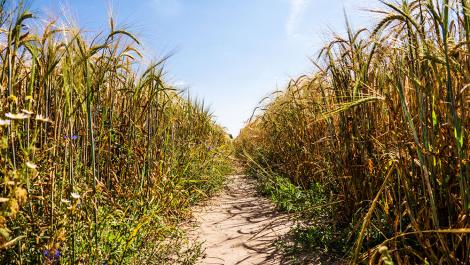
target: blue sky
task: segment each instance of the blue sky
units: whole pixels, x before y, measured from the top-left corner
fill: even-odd
[[[329,40],[334,32],[341,33],[345,25],[343,11],[345,9],[354,27],[358,28],[370,25],[374,22],[371,15],[362,9],[378,6],[377,0],[113,0],[33,0],[34,9],[43,16],[51,15],[73,17],[80,27],[93,32],[106,31],[108,14],[111,10],[117,24],[135,33],[141,41],[147,61],[160,58],[170,53],[174,53],[166,63],[166,81],[184,89],[188,89],[190,94],[209,105],[217,121],[231,133],[236,136],[261,99],[276,89],[282,89],[290,79],[314,70],[309,58],[313,58],[325,42]]]

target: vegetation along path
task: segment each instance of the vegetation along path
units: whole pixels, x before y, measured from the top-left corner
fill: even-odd
[[[275,242],[289,231],[293,223],[288,215],[277,212],[273,204],[268,199],[258,196],[255,187],[255,180],[242,175],[229,176],[229,182],[225,190],[215,197],[208,203],[195,209],[194,213],[196,224],[190,234],[193,239],[197,239],[203,242],[202,247],[204,252],[197,264],[280,264],[282,259],[275,246]]]

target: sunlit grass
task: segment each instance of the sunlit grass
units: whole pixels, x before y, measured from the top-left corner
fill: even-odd
[[[378,265],[380,257],[393,259],[396,264],[440,264],[465,264],[470,262],[470,218],[470,171],[469,167],[470,143],[468,136],[469,116],[470,52],[469,37],[470,27],[468,1],[424,1],[385,1],[381,10],[375,11],[383,17],[375,28],[353,31],[348,25],[346,37],[337,36],[323,48],[317,61],[318,72],[310,76],[304,76],[290,83],[284,92],[276,94],[271,102],[262,106],[263,111],[254,116],[236,140],[238,153],[248,167],[258,169],[260,165],[289,178],[295,183],[307,187],[312,183],[321,183],[331,195],[331,202],[341,201],[336,210],[336,219],[346,227],[352,224],[350,251],[353,263],[366,261]]]
[[[138,39],[128,31],[116,28],[111,17],[108,32],[92,37],[73,26],[53,21],[43,22],[32,15],[21,2],[0,1],[0,258],[0,264],[76,264],[169,263],[194,257],[188,252],[186,257],[178,257],[178,245],[183,248],[176,224],[190,216],[188,206],[208,196],[222,184],[224,175],[230,171],[230,140],[222,128],[213,122],[211,115],[203,105],[182,97],[164,81],[163,60],[150,65],[144,71],[136,70],[143,67]],[[34,29],[38,23],[44,23],[39,31]]]

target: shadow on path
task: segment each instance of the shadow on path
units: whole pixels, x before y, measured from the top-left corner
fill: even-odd
[[[241,175],[230,177],[227,187],[222,193],[210,200],[208,205],[194,208],[195,226],[189,233],[191,239],[202,241],[204,253],[197,263],[199,264],[290,264],[284,260],[275,245],[276,241],[288,233],[293,223],[287,214],[283,214],[276,211],[275,206],[267,199],[259,196],[255,189],[255,180]]]

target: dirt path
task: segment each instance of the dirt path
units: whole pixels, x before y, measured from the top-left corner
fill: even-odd
[[[204,242],[202,246],[204,252],[203,256],[199,259],[198,264],[281,264],[281,257],[273,243],[281,236],[288,232],[292,224],[287,215],[278,213],[270,201],[257,195],[254,180],[241,175],[230,177],[227,187],[222,193],[212,199],[207,206],[195,207],[194,212],[196,222],[195,227],[190,233],[190,237]]]

